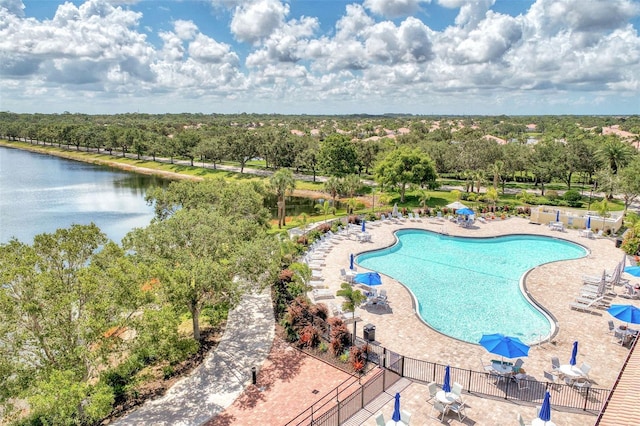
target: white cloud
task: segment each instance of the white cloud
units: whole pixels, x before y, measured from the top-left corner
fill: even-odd
[[[176,35],[182,40],[191,40],[196,34],[199,28],[191,21],[182,20],[178,20],[174,22],[174,30]]]
[[[420,11],[420,3],[430,3],[430,0],[365,0],[363,6],[378,15],[390,18],[395,18],[405,16],[409,16]]]
[[[217,42],[213,39],[202,34],[198,34],[193,42],[190,43],[188,48],[189,56],[195,60],[200,62],[217,64],[222,63],[227,63],[236,66],[239,64],[239,59],[236,53],[231,52],[229,45]]]
[[[15,15],[19,17],[24,17],[24,9],[25,7],[22,0],[0,0],[0,7],[5,9],[11,14]]]
[[[277,0],[257,0],[240,4],[236,6],[230,27],[232,32],[238,41],[254,43],[268,36],[283,25],[285,18],[289,12],[289,4],[284,4]]]

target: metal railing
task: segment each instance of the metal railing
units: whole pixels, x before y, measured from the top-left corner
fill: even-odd
[[[339,426],[392,386],[401,378],[405,378],[424,383],[435,382],[441,386],[446,365],[405,357],[382,346],[368,344],[367,360],[383,368],[368,379],[365,383],[358,386],[349,385],[340,390],[337,387],[285,425],[322,426]],[[450,367],[450,381],[461,383],[466,393],[479,396],[504,399],[535,405],[542,404],[546,390],[552,394],[554,408],[579,411],[595,415],[599,415],[612,390],[601,388],[589,387],[577,389],[568,384],[554,383],[529,379],[522,379],[517,382],[507,377],[502,377],[479,371]],[[360,346],[369,342],[357,337],[354,342]]]

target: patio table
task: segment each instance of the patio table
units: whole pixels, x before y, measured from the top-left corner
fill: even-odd
[[[565,376],[569,377],[573,379],[581,377],[584,377],[584,373],[577,366],[568,364],[564,364],[559,367],[558,371]]]
[[[436,399],[440,402],[446,405],[449,405],[457,401],[457,396],[451,392],[446,392],[442,390],[441,390],[436,393]]]
[[[402,420],[398,421],[397,422],[393,420],[390,420],[386,422],[386,426],[406,426],[406,425]]]

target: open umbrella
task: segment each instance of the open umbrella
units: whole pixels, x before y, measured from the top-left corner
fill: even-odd
[[[640,309],[632,305],[611,305],[607,312],[617,319],[629,323],[640,324]]]
[[[571,357],[569,363],[571,365],[576,365],[576,359],[578,347],[578,341],[576,341],[573,343],[573,347]]]
[[[350,270],[354,270],[355,269],[354,266],[354,255],[352,252],[350,255]]]
[[[551,420],[550,394],[549,391],[545,392],[545,396],[541,407],[538,416],[542,421],[547,422]]]
[[[589,216],[588,215],[585,228],[588,229],[590,229],[591,221],[591,217]]]
[[[456,210],[456,214],[461,215],[475,215],[475,213],[472,209],[468,208],[464,208]]]
[[[361,226],[361,231],[364,232],[366,231],[365,220],[363,220]]]
[[[376,272],[366,272],[360,273],[355,275],[354,281],[368,286],[374,286],[381,285],[382,283],[380,275]]]
[[[626,266],[628,267],[624,267],[624,272],[637,277],[640,277],[640,266]]]
[[[446,205],[446,207],[454,210],[458,210],[468,208],[467,206],[458,201],[456,201]]]
[[[488,352],[503,356],[501,357],[514,358],[524,356],[528,356],[529,346],[522,342],[519,338],[506,336],[499,333],[493,334],[483,334],[483,335],[479,342]]]
[[[450,384],[450,368],[448,364],[445,368],[444,380],[443,383],[442,390],[446,392],[450,392],[451,391]]]
[[[558,222],[560,221],[560,212],[558,209],[556,212],[556,217],[555,221]]]
[[[392,416],[392,420],[395,422],[399,422],[401,420],[400,405],[400,394],[397,392],[395,396],[394,411]]]

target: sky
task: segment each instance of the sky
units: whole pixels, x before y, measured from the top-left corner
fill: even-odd
[[[0,0],[0,110],[24,113],[220,113],[315,114],[520,115],[561,114],[612,115],[640,114],[640,0],[233,0],[70,0]]]

